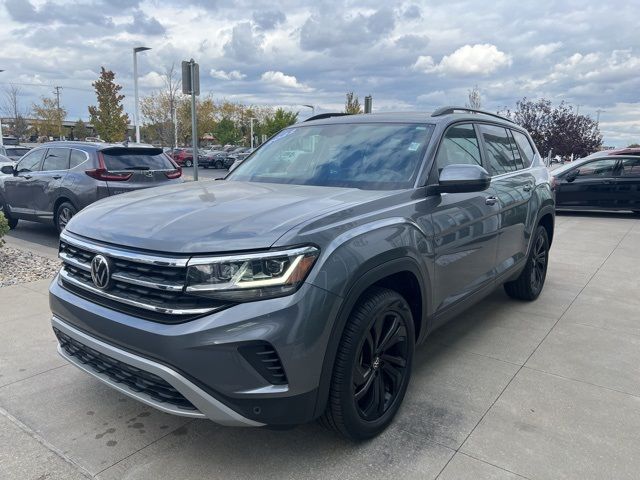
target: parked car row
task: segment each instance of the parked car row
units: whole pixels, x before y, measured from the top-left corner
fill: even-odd
[[[0,170],[4,175],[0,176],[0,208],[8,219],[11,228],[15,228],[20,219],[54,223],[59,231],[63,230],[71,218],[80,210],[99,199],[144,188],[182,182],[180,167],[159,148],[134,146],[126,147],[121,144],[114,144],[64,141],[47,143],[32,150],[20,159],[16,165],[9,164],[2,166]]]

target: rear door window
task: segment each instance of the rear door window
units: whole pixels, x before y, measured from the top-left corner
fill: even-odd
[[[640,178],[640,158],[634,158],[632,159],[626,158],[621,160],[620,176],[627,177],[635,177]]]
[[[17,166],[17,172],[31,172],[40,170],[40,165],[46,150],[45,148],[37,150],[32,151],[25,156],[21,159]]]
[[[42,170],[44,171],[48,171],[69,170],[69,163],[70,149],[66,148],[50,148],[47,152],[43,165]]]
[[[472,124],[457,124],[448,128],[441,142],[436,159],[438,170],[441,171],[445,166],[453,164],[461,164],[482,165],[479,146],[474,127]]]
[[[167,156],[163,153],[161,149],[125,148],[115,148],[102,151],[106,169],[110,171],[135,170],[174,170],[174,166]]]
[[[518,165],[514,156],[511,140],[505,128],[492,125],[484,125],[480,125],[480,130],[483,137],[486,153],[493,175],[498,175],[514,171],[518,169]]]

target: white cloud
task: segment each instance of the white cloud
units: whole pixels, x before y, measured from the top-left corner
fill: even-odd
[[[279,71],[266,71],[261,77],[262,81],[269,84],[282,88],[290,89],[294,89],[302,91],[309,92],[314,89],[302,83],[298,82],[295,76],[287,75]]]
[[[247,77],[246,75],[237,70],[225,71],[223,70],[211,69],[210,72],[211,77],[221,80],[241,80]]]
[[[164,85],[164,79],[162,75],[154,71],[152,71],[139,78],[139,83],[141,87],[159,88]]]
[[[489,44],[476,44],[474,45],[466,45],[459,48],[449,55],[445,55],[439,63],[435,64],[431,56],[420,56],[412,67],[415,70],[427,73],[434,73],[456,75],[467,75],[478,74],[487,75],[501,68],[511,64],[511,56],[499,50],[495,45]]]
[[[563,46],[562,42],[555,42],[551,43],[541,44],[532,48],[528,55],[531,57],[540,60],[550,55],[558,50]]]

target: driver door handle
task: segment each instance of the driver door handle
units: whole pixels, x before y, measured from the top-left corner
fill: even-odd
[[[60,175],[55,175],[51,178],[58,180],[56,179],[60,179],[63,177]]]
[[[526,184],[523,188],[524,191],[527,192],[531,191],[532,187],[532,185],[530,184]]]
[[[27,179],[27,180],[32,178],[32,175],[23,175],[23,178]]]
[[[490,197],[486,197],[485,201],[486,205],[491,206],[495,205],[497,202],[497,197],[493,196],[488,196]]]

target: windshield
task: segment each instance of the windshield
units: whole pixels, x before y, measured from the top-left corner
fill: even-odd
[[[412,187],[434,128],[431,124],[358,123],[290,127],[282,131],[266,143],[226,178],[230,180],[324,186],[332,186],[379,190],[403,189]]]

